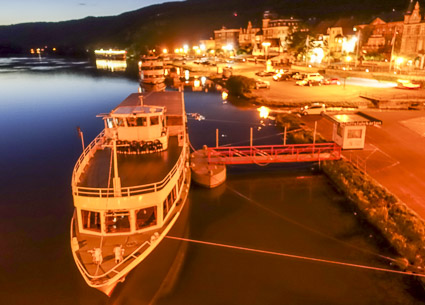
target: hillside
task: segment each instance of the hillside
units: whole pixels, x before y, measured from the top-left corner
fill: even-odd
[[[379,1],[359,0],[355,1],[349,0],[217,0],[188,0],[184,2],[172,2],[151,6],[116,16],[104,17],[89,17],[79,20],[50,23],[29,23],[6,26],[0,26],[0,54],[14,53],[45,45],[61,48],[86,49],[106,47],[129,48],[130,52],[136,52],[157,46],[172,48],[177,45],[193,42],[213,36],[213,30],[225,26],[229,28],[245,27],[249,20],[260,26],[262,14],[265,10],[272,10],[283,16],[288,17],[292,16],[306,20],[312,17],[319,19],[352,16],[360,20],[367,21],[374,16],[382,12],[394,10],[402,11],[406,9],[409,0],[395,0]]]

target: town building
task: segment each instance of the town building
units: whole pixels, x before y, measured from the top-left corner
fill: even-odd
[[[260,42],[259,35],[257,35],[261,30],[261,28],[253,27],[251,21],[249,21],[246,29],[241,28],[240,30],[239,37],[239,45],[241,48],[245,48],[250,49],[251,47],[252,49],[255,44]]]
[[[413,2],[411,1],[410,5],[404,17],[403,31],[402,36],[401,43],[400,54],[415,60],[415,65],[423,69],[424,65],[425,47],[425,20],[423,20],[420,9],[420,6],[417,0],[413,7]]]
[[[227,28],[223,26],[220,30],[215,30],[214,32],[215,48],[218,49],[225,49],[229,51],[238,49],[239,45],[239,39],[240,29],[227,29]]]
[[[257,32],[256,42],[253,48],[253,55],[262,56],[276,56],[287,50],[287,38],[293,33],[301,29],[301,20],[292,17],[288,18],[279,18],[276,14],[266,11],[263,15],[261,31]]]

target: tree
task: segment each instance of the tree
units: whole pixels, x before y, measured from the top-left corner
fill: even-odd
[[[286,37],[286,43],[288,50],[289,51],[297,56],[298,55],[305,55],[309,52],[308,51],[314,48],[314,42],[311,36],[310,37],[307,31],[295,31]]]

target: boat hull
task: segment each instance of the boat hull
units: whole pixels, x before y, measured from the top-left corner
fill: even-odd
[[[170,293],[174,288],[181,270],[183,266],[187,250],[187,242],[178,240],[170,239],[165,237],[149,256],[138,265],[127,277],[124,284],[118,284],[111,296],[111,300],[117,300],[130,294],[137,299],[139,304],[152,304],[156,300]],[[190,209],[190,201],[187,199],[185,205],[178,219],[167,235],[188,238],[190,229],[189,221]]]

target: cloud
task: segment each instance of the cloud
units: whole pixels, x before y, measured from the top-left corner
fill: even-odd
[[[77,4],[80,6],[85,6],[88,4],[81,2]]]

